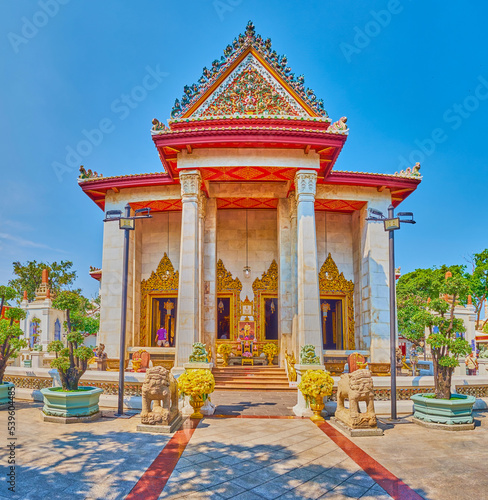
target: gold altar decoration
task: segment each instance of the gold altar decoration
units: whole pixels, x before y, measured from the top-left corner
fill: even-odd
[[[240,318],[239,314],[241,310],[240,295],[242,288],[242,284],[238,277],[234,279],[231,273],[226,268],[221,258],[217,263],[217,271],[216,275],[217,279],[217,305],[220,297],[230,297],[230,340],[237,339],[237,332],[238,322]],[[219,343],[223,341],[218,341]]]
[[[241,317],[244,317],[244,321],[250,321],[250,318],[254,316],[253,307],[253,302],[246,296],[245,300],[241,302],[241,314],[240,312]]]
[[[355,349],[355,331],[354,308],[354,283],[348,280],[344,277],[343,272],[339,273],[338,267],[329,253],[327,258],[319,271],[319,289],[321,298],[325,295],[344,299],[345,303],[345,308],[346,314],[343,328],[344,332],[344,350]]]
[[[295,355],[293,351],[291,354],[288,354],[287,350],[285,350],[285,357],[287,364],[288,372],[288,380],[291,382],[296,382],[297,380],[297,375],[295,367],[296,361]]]
[[[265,320],[264,307],[265,299],[274,298],[278,299],[278,266],[274,258],[267,271],[263,273],[261,278],[256,278],[253,283],[252,287],[254,294],[254,318],[256,322],[256,338],[259,340],[265,340],[265,331],[264,324]],[[277,340],[267,340],[267,342],[276,343],[277,345]]]
[[[139,341],[140,345],[150,345],[150,335],[149,335],[151,315],[150,314],[150,302],[149,298],[155,295],[166,294],[164,295],[177,297],[178,293],[179,275],[178,271],[175,271],[171,261],[165,252],[156,270],[152,272],[150,277],[146,280],[141,280],[141,297],[140,320],[140,337]]]

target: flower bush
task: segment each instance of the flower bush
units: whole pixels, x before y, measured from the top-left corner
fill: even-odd
[[[264,345],[262,351],[268,356],[273,356],[277,354],[278,354],[278,347],[276,344],[270,343],[268,343]]]
[[[224,344],[220,344],[218,348],[218,353],[222,355],[228,355],[231,353],[232,349],[232,345],[223,343]]]
[[[242,355],[244,356],[242,357],[250,358],[252,357],[252,353],[248,351],[244,352]]]
[[[308,407],[309,403],[316,404],[322,401],[323,396],[331,396],[334,382],[333,379],[329,373],[323,370],[307,370],[304,374],[297,388],[302,392]]]
[[[177,380],[179,393],[184,396],[188,396],[192,398],[201,397],[205,400],[207,399],[208,395],[214,391],[215,383],[214,377],[210,370],[202,369],[192,369],[184,372]]]

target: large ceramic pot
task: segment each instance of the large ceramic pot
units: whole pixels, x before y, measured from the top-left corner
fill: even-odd
[[[450,425],[461,424],[469,424],[473,422],[472,411],[473,406],[476,400],[474,396],[458,394],[452,394],[451,399],[435,399],[433,394],[422,393],[424,394],[415,394],[410,397],[414,403],[414,417],[427,422],[438,423]]]
[[[3,382],[0,386],[0,407],[6,406],[10,402],[9,397],[9,389],[13,388],[14,384],[10,382]]]
[[[104,389],[93,387],[79,387],[78,391],[67,392],[57,387],[55,388],[47,388],[41,389],[44,399],[44,404],[43,411],[46,415],[62,417],[83,417],[90,416],[99,412],[99,398]]]

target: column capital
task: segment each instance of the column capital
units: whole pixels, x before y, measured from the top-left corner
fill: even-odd
[[[181,194],[183,202],[188,201],[197,201],[200,190],[201,180],[201,173],[197,170],[182,170],[179,175],[181,187]]]
[[[295,180],[296,198],[297,202],[304,201],[314,201],[316,192],[316,188],[317,172],[314,170],[298,170],[295,175]]]

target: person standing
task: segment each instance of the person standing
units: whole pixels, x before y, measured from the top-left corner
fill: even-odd
[[[468,375],[476,375],[478,367],[478,362],[472,351],[466,358],[465,361],[466,366]]]

